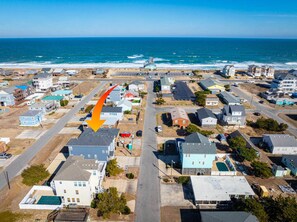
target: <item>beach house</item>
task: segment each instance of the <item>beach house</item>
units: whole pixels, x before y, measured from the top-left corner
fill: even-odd
[[[107,103],[111,102],[112,103],[116,105],[123,99],[126,91],[125,87],[121,86],[118,86],[112,90],[108,96],[106,100]]]
[[[37,110],[30,110],[20,115],[19,118],[20,126],[38,126],[40,125],[43,118],[43,115],[41,111]]]
[[[65,70],[62,68],[58,68],[54,69],[52,74],[55,76],[57,76],[65,74]]]
[[[165,76],[163,77],[160,78],[160,83],[161,89],[159,90],[163,93],[170,93],[171,91],[171,85],[175,82],[173,81],[172,83],[172,81],[169,77]]]
[[[42,103],[43,102],[39,102],[32,104],[29,108],[29,110],[34,110],[41,111],[43,115],[44,115],[51,112],[55,111],[58,107],[56,103],[52,102]]]
[[[217,118],[212,111],[206,108],[202,108],[197,110],[196,115],[200,126],[205,127],[215,127],[217,124]]]
[[[185,137],[185,142],[178,142],[178,149],[179,153],[180,161],[182,165],[182,174],[193,175],[200,175],[211,174],[212,165],[216,157],[216,146],[214,143],[210,142],[208,138],[204,136],[199,133],[193,133]]]
[[[143,91],[145,88],[144,83],[140,81],[136,80],[132,82],[131,82],[128,87],[129,90],[138,91]]]
[[[102,191],[102,184],[105,174],[106,162],[93,159],[86,159],[82,156],[71,156],[67,158],[67,159],[51,181],[51,186],[55,192],[57,196],[61,197],[62,201],[64,205],[74,204],[80,206],[84,206],[89,207],[92,201],[98,193]]]
[[[248,75],[250,75],[250,76],[258,78],[261,77],[262,73],[262,68],[256,65],[249,65],[248,68]]]
[[[172,123],[173,126],[177,126],[181,128],[186,128],[190,123],[190,121],[188,115],[184,109],[177,107],[173,108],[170,111]]]
[[[281,93],[290,95],[297,92],[297,75],[296,75],[289,73],[279,73],[281,74],[276,74],[271,84],[271,89],[272,89],[278,92],[276,93]]]
[[[95,159],[101,161],[107,161],[114,157],[115,146],[115,142],[119,132],[119,129],[113,128],[101,128],[96,132],[89,128],[86,128],[80,135],[77,139],[71,139],[67,144],[70,156],[82,156],[87,159]]]
[[[116,121],[119,121],[123,119],[123,111],[122,107],[116,107],[104,106],[101,111],[100,118],[102,119],[106,119],[104,120],[112,118],[116,119]]]
[[[236,72],[234,65],[228,65],[224,66],[224,67],[222,71],[222,76],[227,77],[227,78],[230,77],[234,77],[235,75],[235,70]]]
[[[225,105],[222,110],[222,111],[218,116],[220,121],[224,124],[230,125],[245,126],[246,122],[246,114],[244,106],[240,105]]]
[[[287,134],[264,134],[263,137],[263,141],[269,149],[272,154],[286,154],[290,155],[292,154],[296,155],[297,153],[297,141],[294,137]]]
[[[0,106],[11,106],[15,105],[15,100],[14,96],[13,91],[5,89],[0,89]]]
[[[218,106],[219,102],[219,99],[216,95],[212,94],[208,94],[206,97],[205,101],[205,105],[208,106]]]
[[[68,100],[73,98],[73,92],[72,90],[68,90],[64,89],[62,90],[58,90],[51,93],[53,96],[61,96],[66,99],[68,99]]]
[[[64,97],[62,96],[58,96],[50,95],[48,96],[47,96],[41,99],[41,102],[45,103],[52,102],[50,103],[55,103],[59,108],[60,104],[60,101],[63,100]]]
[[[282,163],[290,170],[292,175],[297,176],[297,155],[285,155],[283,156],[282,157]]]
[[[123,112],[127,111],[131,111],[132,109],[132,102],[129,101],[125,99],[123,100],[121,100],[117,105],[117,107],[121,107]]]
[[[225,91],[225,89],[224,85],[210,78],[203,80],[201,80],[199,84],[202,88],[203,90],[207,90],[211,91],[212,94],[217,94],[223,91]]]
[[[232,202],[235,198],[254,198],[255,194],[248,182],[244,176],[190,176],[191,182],[194,197],[194,201],[197,207],[201,208],[214,209],[219,208],[221,209],[230,207]],[[234,221],[233,217],[230,221]]]
[[[231,93],[224,91],[220,93],[219,96],[223,103],[227,105],[241,105],[241,103],[240,98],[235,96]]]
[[[42,74],[35,75],[32,83],[35,88],[37,92],[45,92],[49,90],[53,85],[52,75],[49,73],[40,73]]]
[[[261,75],[266,78],[272,79],[274,78],[275,70],[272,66],[262,66],[261,69],[262,69],[261,71]]]

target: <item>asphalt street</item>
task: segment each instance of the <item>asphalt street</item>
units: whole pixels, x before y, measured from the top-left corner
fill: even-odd
[[[147,103],[145,113],[144,126],[143,133],[142,150],[140,162],[140,174],[138,180],[138,185],[136,205],[136,222],[156,222],[160,221],[160,183],[158,175],[159,175],[157,166],[158,166],[157,158],[155,154],[153,154],[157,152],[157,146],[156,133],[154,128],[156,127],[156,110],[153,104],[155,96],[153,92],[153,83],[148,81],[148,92]]]
[[[7,186],[7,181],[5,177],[5,173],[8,173],[9,180],[13,179],[16,176],[24,169],[38,152],[57,134],[76,113],[100,91],[106,83],[100,83],[95,89],[91,91],[91,93],[85,97],[72,109],[67,113],[51,128],[32,145],[26,151],[20,155],[9,165],[0,173],[0,190]]]

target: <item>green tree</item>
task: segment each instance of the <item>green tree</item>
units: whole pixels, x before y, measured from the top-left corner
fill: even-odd
[[[207,90],[205,91],[199,91],[195,92],[196,100],[197,104],[200,106],[205,106],[205,101],[208,93],[209,95],[210,93],[211,92]]]
[[[127,209],[127,202],[125,197],[124,194],[118,195],[118,193],[117,188],[113,187],[112,187],[102,193],[99,193],[97,197],[98,198],[97,205],[98,211],[97,215],[99,216],[103,216],[104,219],[109,218],[111,213],[118,213],[129,214],[131,209]]]
[[[205,136],[208,136],[214,133],[212,132],[214,131],[202,130],[196,125],[191,123],[192,124],[188,124],[190,125],[186,127],[186,132],[189,134],[194,133],[196,132],[201,134]]]
[[[263,205],[255,199],[251,198],[246,198],[248,199],[241,199],[236,201],[234,206],[236,210],[240,211],[244,211],[249,212],[256,216],[260,222],[268,222],[268,216],[265,210]]]
[[[263,178],[268,178],[272,176],[273,175],[271,169],[268,165],[268,164],[263,162],[257,161],[253,161],[251,165],[253,168],[253,169],[255,176]]]
[[[24,170],[21,175],[23,179],[22,182],[22,183],[28,186],[31,186],[35,185],[44,180],[50,175],[48,171],[45,168],[43,164],[39,165],[34,165]]]
[[[131,111],[130,110],[126,110],[125,109],[124,114],[131,114]]]
[[[123,168],[122,170],[119,166],[118,168],[117,160],[115,159],[111,159],[113,160],[108,161],[106,168],[107,175],[108,173],[111,176],[115,176],[123,172]]]
[[[94,107],[94,105],[90,104],[92,105],[88,105],[85,109],[85,113],[90,113]]]
[[[229,140],[228,141],[229,145],[231,149],[236,150],[240,148],[246,148],[246,142],[243,137],[239,136],[235,136],[237,137],[232,138]]]
[[[226,84],[228,85],[224,85],[226,91],[229,91],[231,87],[230,88],[230,84]]]
[[[158,105],[162,105],[166,102],[165,101],[164,99],[160,97],[161,98],[157,98],[156,100],[156,104]]]
[[[248,124],[249,125],[253,127],[261,129],[266,129],[264,130],[270,131],[281,132],[287,130],[288,126],[288,125],[283,123],[277,124],[279,123],[275,120],[271,118],[266,119],[266,118],[261,117],[255,122],[253,122],[249,121]]]
[[[63,107],[68,105],[69,101],[67,100],[60,100],[60,105]]]
[[[255,150],[253,148],[241,147],[239,148],[238,149],[239,155],[244,159],[248,161],[252,161],[256,159],[257,158],[257,154]]]

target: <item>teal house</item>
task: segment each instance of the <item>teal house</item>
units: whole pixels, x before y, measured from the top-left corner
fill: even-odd
[[[186,137],[184,142],[178,141],[178,149],[180,157],[180,161],[182,166],[182,174],[193,175],[210,175],[213,163],[216,157],[216,148],[215,143],[209,142],[208,138],[198,133],[193,133]]]

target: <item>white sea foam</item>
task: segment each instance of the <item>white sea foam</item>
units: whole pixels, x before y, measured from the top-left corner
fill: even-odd
[[[39,55],[34,57],[38,58],[43,58],[43,56]]]
[[[74,64],[70,63],[63,63],[59,64],[48,61],[44,62],[40,62],[16,63],[0,63],[0,68],[40,68],[44,67],[59,68],[114,68],[142,68],[145,60],[139,60],[128,63],[123,63],[119,61],[112,62],[98,63],[78,63]],[[164,63],[157,63],[157,68],[166,69],[166,68],[183,69],[202,69],[209,70],[222,69],[227,63],[221,62],[204,64],[198,63],[188,64],[184,63],[174,64],[168,63],[162,62]],[[289,62],[291,63],[273,63],[267,64],[263,63],[259,63],[252,61],[240,62],[232,61],[228,61],[228,64],[232,64],[238,69],[247,69],[248,65],[254,64],[260,66],[265,65],[269,65],[275,67],[275,69],[281,69],[286,70],[293,69],[297,69],[297,63]]]
[[[134,54],[136,55],[128,56],[127,57],[127,58],[132,59],[142,58],[144,56],[141,54]]]

